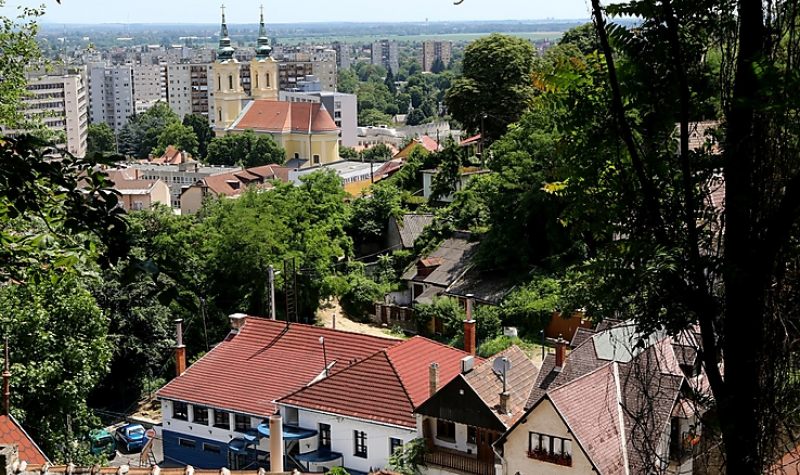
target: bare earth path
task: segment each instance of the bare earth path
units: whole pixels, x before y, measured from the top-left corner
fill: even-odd
[[[341,330],[370,335],[400,339],[399,335],[391,334],[388,329],[374,324],[370,324],[353,321],[345,316],[336,299],[332,299],[322,304],[317,313],[317,321],[327,328],[333,328],[333,315],[336,314],[336,321],[335,328]]]

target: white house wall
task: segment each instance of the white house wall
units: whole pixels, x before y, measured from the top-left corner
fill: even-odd
[[[345,467],[360,471],[367,472],[388,466],[390,452],[390,437],[402,440],[404,444],[418,438],[415,428],[406,428],[375,423],[368,421],[307,410],[301,408],[298,412],[300,428],[318,430],[320,423],[331,425],[331,451],[341,453],[343,457]],[[362,431],[366,432],[367,458],[363,458],[354,456],[354,431]],[[300,453],[308,453],[317,449],[318,437],[300,441]],[[286,407],[281,407],[281,413],[285,414]]]
[[[188,421],[172,418],[172,401],[166,400],[162,400],[162,413],[163,429],[192,437],[197,437],[211,440],[219,442],[223,450],[227,450],[227,445],[232,439],[242,437],[243,433],[228,429],[219,428],[213,426],[214,420],[213,410],[209,409],[208,421],[208,425],[199,424],[192,421],[194,417],[194,406],[189,403],[188,416]],[[269,452],[269,438],[262,438],[259,443],[258,449],[262,451]],[[263,420],[260,418],[250,416],[250,422],[251,428],[256,428]],[[232,429],[235,425],[234,413],[229,412],[229,427]]]

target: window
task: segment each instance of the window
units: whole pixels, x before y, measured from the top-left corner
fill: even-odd
[[[229,89],[232,90],[233,90],[234,86],[233,85],[233,76],[231,75],[229,75]]]
[[[533,432],[529,432],[529,447],[528,456],[531,458],[560,465],[571,466],[572,462],[571,455],[571,440],[569,439]]]
[[[455,423],[448,421],[437,419],[436,432],[436,437],[439,439],[452,442],[455,442]]]
[[[222,428],[226,429],[230,429],[230,421],[228,412],[218,410],[214,410],[214,427]]]
[[[331,445],[331,427],[329,424],[319,423],[319,447],[321,448],[330,449]]]
[[[367,436],[365,432],[356,430],[354,433],[354,456],[363,458],[367,458],[367,447],[366,443],[367,439]]]
[[[237,414],[235,416],[235,431],[244,433],[251,428],[250,417],[245,415]]]
[[[206,407],[198,406],[193,406],[193,422],[198,424],[207,425],[209,421],[208,418],[208,410]]]
[[[319,164],[320,162],[320,156],[318,155],[314,155],[313,158],[313,163],[315,164]]]
[[[202,443],[203,451],[218,454],[220,453],[220,447],[214,444]]]
[[[389,440],[390,450],[390,454],[394,454],[397,449],[403,446],[403,442],[401,439],[390,437]]]
[[[173,401],[172,406],[172,415],[174,419],[184,420],[188,420],[188,406],[186,403],[182,402]]]
[[[474,444],[478,443],[477,442],[477,431],[476,427],[472,426],[468,426],[467,429],[467,443]]]
[[[178,438],[178,444],[180,447],[191,448],[195,448],[196,444],[197,443],[193,440],[188,439]]]

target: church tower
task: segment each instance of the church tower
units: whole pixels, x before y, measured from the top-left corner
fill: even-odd
[[[216,115],[215,120],[216,124],[215,128],[219,134],[232,125],[242,111],[242,102],[247,98],[241,84],[240,73],[240,64],[234,57],[234,49],[231,44],[225,17],[225,8],[223,4],[222,9],[222,20],[219,45],[217,53],[217,59],[212,66],[213,82],[215,89],[214,102]]]
[[[257,41],[256,56],[252,60],[250,64],[251,76],[251,94],[253,99],[257,99],[278,100],[278,62],[270,56],[272,51],[264,22],[263,4],[261,10],[259,36]]]

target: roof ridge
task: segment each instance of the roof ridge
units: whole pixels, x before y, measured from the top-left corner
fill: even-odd
[[[391,350],[399,347],[409,342],[422,340],[450,350],[462,353],[466,356],[472,356],[482,362],[486,360],[476,355],[472,355],[464,350],[420,335],[415,335],[409,339],[403,340],[399,340],[402,342],[387,349],[387,350]]]
[[[404,394],[406,397],[412,409],[417,409],[415,405],[409,394],[404,381],[389,355],[388,350],[383,350],[386,358],[392,370],[399,382]]]
[[[626,475],[630,475],[630,465],[627,447],[627,439],[624,415],[623,410],[623,397],[620,378],[619,375],[619,364],[614,360],[611,364],[612,366],[612,376],[614,380],[616,397],[616,404],[618,423],[620,427],[619,431],[621,448],[623,459],[623,468]]]
[[[337,377],[351,369],[356,367],[374,358],[382,353],[386,353],[386,349],[381,349],[363,359],[357,361],[348,365],[336,372],[302,387],[274,401],[275,403],[294,396],[297,394],[314,387],[324,382]],[[402,380],[401,385],[402,387]]]
[[[248,314],[246,319],[256,319],[261,322],[269,324],[278,324],[285,325],[289,327],[296,326],[311,328],[332,333],[357,335],[378,340],[382,340],[395,343],[389,347],[391,347],[406,340],[402,340],[388,336],[384,336],[372,335],[349,330],[336,329],[317,325],[296,322],[288,322],[281,320],[273,320],[266,317]]]

